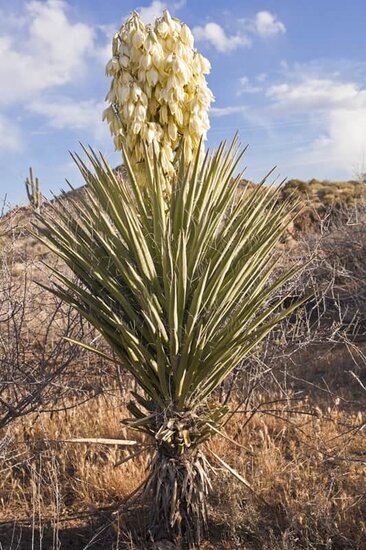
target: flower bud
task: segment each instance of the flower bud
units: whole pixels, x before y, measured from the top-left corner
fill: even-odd
[[[143,30],[138,29],[133,35],[132,39],[132,43],[133,45],[136,49],[140,48],[143,44],[145,40],[145,33],[141,31]]]
[[[146,72],[146,79],[150,86],[154,86],[157,84],[159,77],[157,70],[155,68],[151,68],[150,70]]]
[[[207,58],[204,57],[200,54],[198,54],[198,58],[201,66],[201,70],[203,74],[207,74],[210,73],[211,67],[211,65]]]
[[[125,69],[128,67],[130,60],[128,56],[124,55],[120,56],[119,57],[119,63],[122,68]]]
[[[112,44],[112,52],[114,57],[116,57],[118,56],[120,40],[119,35],[119,33],[115,33],[113,37]]]
[[[163,124],[167,124],[168,122],[168,110],[167,105],[164,104],[161,108],[160,113],[160,122]]]
[[[122,103],[126,102],[130,94],[130,87],[126,85],[122,86],[121,86],[118,91],[118,98],[120,102],[121,103]]]
[[[163,20],[170,26],[172,25],[173,21],[171,16],[168,10],[164,10],[163,13]]]
[[[150,68],[152,63],[152,58],[150,54],[149,53],[145,53],[140,59],[139,65],[142,69],[146,70]]]
[[[186,24],[182,24],[180,33],[180,37],[183,43],[191,48],[193,48],[194,43],[194,39],[192,34],[190,30]]]
[[[140,97],[142,93],[142,91],[139,85],[135,83],[133,83],[131,87],[131,91],[130,92],[132,101],[136,102]]]
[[[177,128],[173,121],[171,120],[170,119],[168,126],[168,134],[170,138],[173,142],[177,139]]]
[[[134,114],[135,120],[142,122],[146,119],[146,109],[142,104],[138,104],[140,105],[137,105],[134,111]]]
[[[142,122],[140,121],[135,121],[131,126],[131,130],[133,134],[137,134],[141,132],[142,126]]]
[[[114,76],[114,75],[118,74],[118,73],[120,69],[119,63],[119,59],[117,57],[113,57],[108,63],[106,67],[106,74],[110,76]]]
[[[151,53],[151,52],[153,48],[157,43],[157,37],[155,33],[151,28],[148,32],[148,34],[144,45],[145,47],[145,51],[149,53]]]
[[[163,59],[163,52],[161,46],[157,45],[154,45],[151,50],[151,52],[152,62],[157,69],[161,67]]]
[[[163,20],[161,20],[158,25],[157,27],[157,31],[160,36],[164,38],[166,38],[169,32],[169,25]]]

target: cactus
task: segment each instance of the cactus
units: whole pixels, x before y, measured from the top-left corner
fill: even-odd
[[[34,178],[32,169],[30,166],[29,171],[29,176],[26,178],[25,183],[26,190],[29,202],[34,209],[39,212],[41,207],[42,201],[42,195],[40,189],[39,181],[37,177]]]

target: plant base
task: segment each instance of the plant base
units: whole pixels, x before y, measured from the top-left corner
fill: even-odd
[[[159,449],[151,464],[151,472],[146,482],[144,491],[152,503],[151,524],[151,533],[155,540],[162,538],[168,539],[174,542],[184,541],[192,547],[198,546],[206,529],[207,523],[207,497],[211,485],[209,475],[211,467],[205,455],[199,450],[188,450],[180,456],[170,456]]]

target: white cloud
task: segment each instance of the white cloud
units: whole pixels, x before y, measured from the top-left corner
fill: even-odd
[[[224,29],[218,24],[214,22],[210,22],[203,26],[197,26],[193,28],[193,33],[196,40],[207,42],[222,53],[226,53],[241,47],[249,47],[252,43],[246,34],[227,35]]]
[[[173,9],[176,10],[182,9],[186,4],[186,0],[177,0],[173,5]]]
[[[214,117],[220,117],[227,116],[238,113],[242,113],[246,111],[247,110],[247,106],[241,105],[237,106],[230,106],[219,108],[221,107],[214,107],[210,109],[210,115]]]
[[[141,17],[145,24],[154,23],[156,18],[161,16],[163,11],[167,8],[167,4],[160,0],[153,0],[152,4],[145,7],[141,7],[137,10],[140,14]]]
[[[265,82],[268,76],[267,73],[262,73],[258,74],[255,78],[256,78],[257,82]]]
[[[22,145],[22,141],[21,132],[19,128],[8,118],[1,114],[0,115],[0,151],[17,151],[21,149]]]
[[[239,88],[237,91],[237,96],[239,96],[245,94],[250,94],[259,93],[263,90],[262,86],[252,84],[247,76],[244,76],[239,79]]]
[[[145,24],[149,24],[154,23],[155,19],[162,16],[162,14],[165,9],[169,9],[171,11],[177,11],[183,8],[186,4],[186,0],[179,0],[169,5],[165,2],[160,0],[153,0],[151,4],[147,6],[142,7],[138,7],[137,10]]]
[[[302,126],[304,131],[308,132],[312,130],[316,137],[300,152],[297,164],[303,163],[316,164],[324,170],[325,165],[329,168],[330,161],[333,169],[342,170],[351,174],[352,168],[363,162],[366,157],[366,90],[353,81],[341,81],[334,76],[322,78],[313,74],[307,75],[305,67],[302,76],[296,75],[293,82],[289,73],[289,81],[270,86],[267,90],[266,96],[271,102],[263,109],[269,121],[273,123],[277,120],[279,124],[286,120],[290,122],[300,114],[303,118]]]
[[[0,37],[0,103],[7,104],[24,101],[38,93],[53,87],[61,86],[77,79],[86,71],[88,59],[98,56],[98,50],[94,29],[86,24],[80,22],[72,23],[68,17],[67,10],[67,3],[63,0],[48,0],[44,2],[33,0],[26,4],[25,17],[26,23],[19,34],[11,32],[9,27],[8,33]]]
[[[69,98],[58,98],[48,101],[44,99],[32,102],[28,108],[30,112],[41,115],[46,117],[50,126],[57,129],[62,129],[66,128],[77,129],[89,127],[94,123],[98,121],[98,113],[100,120],[104,104],[101,102],[99,103],[93,100],[79,101],[74,101]]]
[[[77,130],[83,130],[99,141],[108,137],[108,127],[106,123],[102,121],[102,114],[105,107],[104,102],[92,100],[77,101],[67,97],[59,96],[57,97],[47,98],[43,97],[42,99],[33,101],[28,105],[27,110],[32,113],[44,117],[48,126],[60,130],[66,129]]]
[[[342,109],[331,112],[328,121],[328,128],[326,136],[323,140],[316,140],[314,143],[314,152],[324,152],[328,155],[334,157],[335,164],[350,169],[364,162],[366,155],[366,103],[363,108],[349,109]]]
[[[239,19],[238,21],[241,25],[241,30],[234,34],[228,34],[222,26],[215,22],[209,22],[202,26],[197,26],[193,28],[193,33],[197,41],[202,41],[208,43],[222,53],[226,53],[234,50],[240,47],[250,47],[252,43],[250,35],[255,35],[264,38],[272,37],[286,32],[285,25],[273,14],[267,11],[260,11],[251,19]]]
[[[273,107],[279,111],[291,111],[326,110],[344,108],[365,107],[366,101],[366,90],[362,90],[355,82],[339,82],[331,78],[305,77],[299,82],[291,83],[287,82],[270,86],[267,90],[266,95],[274,102]]]
[[[258,35],[262,37],[270,37],[278,34],[282,34],[286,32],[285,26],[275,15],[268,11],[261,11],[256,14],[255,18],[254,23],[255,30]]]
[[[283,67],[281,80],[276,83],[270,82],[269,77],[250,80],[245,76],[240,79],[240,84],[246,92],[258,87],[255,103],[244,105],[229,105],[211,109],[211,116],[220,117],[241,114],[243,118],[234,124],[257,139],[261,150],[268,145],[269,151],[276,150],[276,160],[282,157],[281,172],[295,176],[310,177],[310,172],[316,177],[332,178],[353,176],[358,167],[366,165],[366,88],[351,79],[341,78],[339,74],[327,71],[325,66],[311,64],[307,66]]]

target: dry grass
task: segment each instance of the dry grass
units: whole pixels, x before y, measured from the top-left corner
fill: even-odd
[[[344,458],[366,456],[366,441],[362,430],[348,431],[360,425],[365,420],[359,410],[347,410],[337,401],[315,412],[309,400],[304,399],[293,405],[289,402],[265,406],[246,424],[250,412],[237,413],[228,425],[227,433],[237,444],[217,435],[210,447],[248,480],[254,491],[247,488],[212,461],[217,471],[210,506],[210,536],[203,548],[214,549],[277,549],[313,548],[362,549],[366,539],[365,464]],[[144,529],[144,512],[142,507],[136,512],[123,506],[125,499],[143,480],[149,457],[141,456],[120,466],[113,466],[129,453],[113,447],[54,442],[76,436],[123,437],[127,435],[119,422],[127,413],[117,394],[99,397],[80,407],[63,412],[30,417],[17,421],[13,426],[0,464],[3,482],[0,497],[0,540],[5,548],[151,548],[152,544],[143,545],[142,538],[132,546],[130,531]],[[278,395],[257,395],[258,402],[279,399]],[[23,542],[18,545],[19,536]]]

